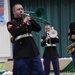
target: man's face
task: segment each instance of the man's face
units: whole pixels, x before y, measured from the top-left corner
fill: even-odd
[[[24,13],[23,7],[21,5],[16,5],[14,8],[13,12],[14,16],[14,17],[19,18],[21,18],[23,13]]]
[[[50,32],[51,28],[50,26],[45,26],[45,32]]]

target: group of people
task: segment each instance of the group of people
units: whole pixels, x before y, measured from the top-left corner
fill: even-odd
[[[13,38],[10,40],[14,43],[13,54],[13,75],[49,75],[50,71],[50,61],[52,61],[53,66],[55,74],[56,75],[60,75],[60,70],[58,56],[59,58],[59,55],[57,51],[56,43],[60,42],[59,41],[59,39],[58,35],[53,38],[49,36],[47,32],[51,32],[49,31],[53,29],[50,28],[53,28],[49,25],[45,25],[45,34],[46,32],[45,36],[42,36],[41,39],[41,46],[44,47],[45,47],[44,56],[43,54],[44,64],[44,70],[42,66],[42,65],[39,51],[37,46],[33,38],[33,35],[31,33],[32,31],[37,32],[41,31],[41,26],[28,14],[27,13],[25,17],[21,16],[24,14],[24,10],[22,5],[20,4],[15,4],[12,9],[14,17],[13,20],[7,22],[7,28],[9,32],[12,36]],[[75,40],[75,35],[71,37],[72,34],[69,34],[69,35],[72,40],[73,37],[74,41],[73,39],[74,42]],[[75,56],[75,51],[72,55],[73,59]],[[75,62],[75,58],[73,61]],[[74,29],[75,27],[75,26],[73,27]],[[49,43],[49,45],[46,44]]]

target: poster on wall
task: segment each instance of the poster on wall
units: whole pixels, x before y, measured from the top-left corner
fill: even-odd
[[[4,20],[4,0],[0,0],[0,26],[4,25],[5,21]]]

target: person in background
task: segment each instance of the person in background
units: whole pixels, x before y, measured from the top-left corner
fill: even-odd
[[[50,63],[52,60],[53,67],[55,74],[56,75],[60,75],[60,74],[59,70],[60,72],[59,67],[59,62],[58,58],[59,56],[57,50],[56,43],[60,42],[59,41],[59,39],[57,35],[55,37],[51,37],[50,34],[49,34],[52,29],[53,28],[49,25],[45,25],[45,33],[46,33],[43,37],[42,35],[41,42],[41,46],[44,47],[45,47],[44,53],[43,56],[44,62],[43,60],[44,65],[44,69],[45,75],[49,75],[50,71]],[[53,33],[54,35],[54,32]]]
[[[35,42],[31,33],[32,31],[37,32],[39,32],[41,29],[40,25],[28,14],[25,14],[25,17],[23,17],[24,13],[24,10],[22,5],[20,4],[15,4],[12,9],[13,10],[13,14],[14,16],[13,20],[7,22],[7,28],[9,32],[12,36],[13,38],[10,40],[14,43],[13,54],[13,60],[14,58],[13,63],[13,75],[31,75],[29,74],[34,75],[43,75],[43,70],[41,60],[39,51]]]
[[[71,22],[69,26],[68,33],[68,39],[73,42],[71,43],[74,43],[75,41],[75,22]],[[73,61],[74,67],[75,69],[75,44],[73,48],[72,47],[73,51],[71,54]]]

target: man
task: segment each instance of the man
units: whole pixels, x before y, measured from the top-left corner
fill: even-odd
[[[23,17],[24,12],[23,8],[21,4],[15,4],[13,7],[13,11],[14,19],[11,21],[7,22],[7,28],[9,32],[13,37],[14,42],[13,55],[13,60],[14,58],[13,64],[14,62],[13,67],[13,75],[30,75],[28,74],[35,75],[43,75],[43,70],[40,58],[38,49],[35,42],[34,41],[33,37],[31,33],[31,31],[39,32],[41,29],[40,25],[33,19],[31,18],[29,14],[28,15],[27,13],[25,17]]]
[[[59,39],[57,35],[55,33],[56,36],[55,37],[51,37],[49,33],[50,33],[52,29],[50,25],[46,25],[45,28],[46,35],[44,36],[42,36],[41,41],[42,48],[43,47],[45,47],[44,56],[43,54],[44,64],[44,69],[45,75],[49,75],[50,71],[50,61],[52,61],[53,66],[55,74],[56,75],[60,75],[59,72],[59,65],[58,54],[56,46],[56,43],[60,42],[59,41]],[[54,34],[54,32],[52,33]],[[53,36],[54,36],[55,35],[53,35]]]
[[[68,33],[68,39],[73,42],[71,43],[74,43],[75,41],[75,22],[71,22],[69,26]],[[73,60],[74,66],[75,69],[75,44],[73,48],[72,47],[73,51],[71,54]]]

